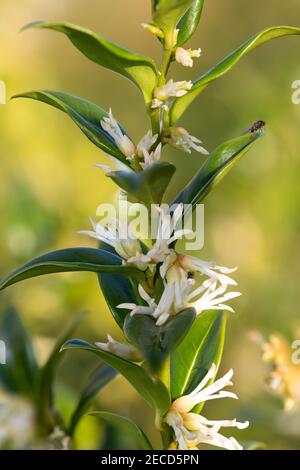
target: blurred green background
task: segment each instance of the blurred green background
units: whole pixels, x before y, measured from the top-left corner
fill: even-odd
[[[300,78],[300,38],[292,37],[274,41],[247,56],[232,72],[209,87],[194,103],[181,124],[202,140],[209,151],[225,140],[238,135],[259,118],[267,122],[267,133],[239,165],[208,198],[205,204],[205,246],[199,256],[226,266],[240,266],[236,276],[243,296],[235,302],[236,313],[230,317],[222,370],[235,369],[235,388],[240,398],[239,402],[220,401],[206,407],[207,417],[250,419],[251,425],[238,438],[265,441],[269,448],[291,449],[300,448],[299,414],[287,415],[282,412],[280,402],[268,394],[264,382],[266,370],[261,361],[258,349],[247,338],[248,331],[257,329],[266,334],[276,330],[290,337],[299,316],[300,238],[300,107],[291,103],[291,83]],[[91,241],[77,234],[89,226],[88,215],[94,215],[97,204],[114,199],[116,188],[94,164],[108,162],[107,157],[87,140],[65,115],[44,105],[26,100],[14,100],[0,107],[0,203],[1,217],[0,244],[1,256],[0,273],[1,277],[35,255],[57,248],[94,245]],[[150,20],[150,0],[43,0],[0,0],[0,78],[6,82],[8,95],[40,88],[60,90],[94,101],[106,110],[110,107],[135,141],[144,135],[149,126],[141,94],[127,81],[89,62],[61,35],[46,31],[18,32],[23,25],[34,20],[69,21],[89,28],[131,49],[150,55],[159,61],[161,52],[158,41],[140,27],[141,22]],[[13,303],[21,312],[26,326],[34,337],[39,359],[43,361],[57,333],[80,310],[89,309],[91,313],[80,326],[77,335],[93,342],[103,340],[107,331],[117,338],[121,336],[104,303],[95,275],[76,273],[37,278],[11,288],[0,297],[1,310]],[[170,75],[178,80],[197,76],[234,49],[250,36],[264,27],[283,24],[300,26],[300,0],[253,0],[249,2],[234,0],[208,0],[206,4],[201,23],[190,44],[193,48],[201,47],[203,53],[191,71],[174,64]],[[131,387],[119,378],[104,391],[97,403],[98,407],[132,417],[151,435],[153,416]],[[66,415],[76,397],[78,388],[94,365],[91,357],[80,352],[66,355],[58,373],[58,398],[62,409]],[[202,163],[204,157],[198,154],[188,155],[169,149],[164,157],[176,163],[178,169],[172,188],[173,193],[192,176]],[[77,435],[79,448],[98,448],[102,430],[93,418],[85,418]]]

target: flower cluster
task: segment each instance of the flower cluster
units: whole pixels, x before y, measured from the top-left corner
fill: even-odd
[[[191,231],[184,229],[176,230],[176,228],[183,215],[183,205],[179,204],[171,215],[159,207],[160,214],[155,244],[144,254],[141,243],[131,231],[129,227],[122,227],[121,221],[113,220],[110,226],[103,227],[100,223],[93,222],[93,231],[81,232],[111,245],[121,257],[124,263],[134,265],[142,271],[150,270],[159,273],[164,287],[162,295],[156,300],[149,295],[146,286],[139,285],[139,292],[141,299],[141,305],[129,303],[122,303],[117,307],[131,311],[131,315],[142,314],[152,315],[156,320],[156,325],[162,325],[172,316],[177,314],[187,307],[194,306],[198,315],[207,310],[227,310],[232,312],[233,310],[226,302],[241,295],[238,291],[227,291],[229,286],[235,286],[236,282],[229,275],[238,268],[226,268],[213,263],[204,261],[196,257],[177,253],[173,246],[174,242]]]
[[[208,151],[201,146],[202,141],[191,135],[182,127],[170,127],[167,136],[164,137],[163,142],[159,142],[159,137],[157,133],[153,135],[150,130],[142,138],[136,146],[121,128],[110,110],[108,116],[102,119],[100,123],[102,128],[113,138],[116,145],[130,163],[137,161],[142,170],[161,159],[162,144],[167,143],[178,149],[188,153],[194,150],[203,154],[207,155]],[[108,155],[115,165],[117,169],[130,171],[130,168],[119,160],[113,157]],[[96,165],[109,174],[113,170],[109,166],[103,165]],[[179,86],[177,81],[177,91],[175,96],[181,96],[180,94],[183,90],[179,90]],[[164,91],[157,91],[157,95],[161,98]],[[165,85],[164,89],[170,85]]]
[[[272,392],[279,396],[283,401],[285,410],[289,411],[299,407],[300,399],[300,375],[299,364],[292,361],[293,351],[287,340],[281,335],[273,333],[267,340],[258,332],[252,332],[251,337],[261,348],[263,360],[272,367],[267,378],[267,383]]]
[[[249,422],[239,422],[235,420],[209,420],[193,411],[196,406],[210,400],[225,398],[230,398],[239,399],[235,393],[222,390],[226,387],[232,385],[231,379],[233,374],[232,370],[222,377],[213,383],[209,384],[210,381],[214,379],[216,372],[216,367],[214,363],[207,374],[195,389],[189,394],[181,397],[175,400],[165,418],[165,423],[172,428],[174,435],[174,440],[169,449],[190,450],[195,450],[202,444],[210,445],[230,450],[242,450],[242,447],[234,437],[226,437],[219,433],[221,428],[232,427],[239,429],[244,429],[249,426]]]

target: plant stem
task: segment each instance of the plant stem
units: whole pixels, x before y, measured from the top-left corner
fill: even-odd
[[[158,86],[162,86],[165,84],[166,80],[166,78],[169,68],[171,62],[172,54],[173,51],[169,49],[165,49],[164,54],[164,56],[162,66],[160,73],[160,77],[158,82]]]
[[[170,380],[170,355],[169,355],[166,360],[161,370],[158,375],[158,377],[168,390],[170,390],[171,381]]]
[[[166,82],[166,77],[171,63],[173,50],[171,49],[165,49],[164,51],[164,55],[162,65],[160,72],[160,76],[158,82],[158,87],[159,87],[163,86]],[[152,133],[155,134],[159,134],[161,133],[160,122],[160,113],[161,113],[160,109],[151,109],[151,107],[150,106],[149,111],[152,127]]]

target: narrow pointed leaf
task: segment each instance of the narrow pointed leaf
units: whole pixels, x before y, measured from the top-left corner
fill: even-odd
[[[209,311],[198,316],[185,338],[177,348],[171,357],[171,388],[172,400],[192,392],[204,377],[214,362],[218,368],[221,358],[224,344],[226,321],[226,315],[220,311]]]
[[[170,398],[169,393],[164,385],[160,380],[152,378],[150,374],[142,367],[128,361],[108,352],[103,351],[92,344],[82,340],[74,339],[65,343],[62,350],[71,349],[79,349],[89,351],[95,354],[105,362],[118,371],[125,377],[151,407],[157,410],[161,417],[168,411],[170,405]]]
[[[285,26],[278,26],[266,29],[253,36],[249,39],[237,49],[203,75],[194,81],[193,87],[191,89],[186,95],[175,100],[171,110],[171,118],[173,126],[192,102],[211,82],[224,75],[232,69],[239,61],[243,57],[248,53],[273,39],[284,36],[295,35],[300,35],[300,28]]]
[[[186,187],[177,197],[175,201],[176,204],[182,203],[191,205],[190,207],[194,208],[196,204],[201,202],[207,195],[224,177],[250,149],[256,140],[263,135],[262,128],[256,129],[262,125],[259,121],[246,133],[239,137],[226,142],[218,147],[207,159],[206,161],[199,171]]]
[[[128,199],[132,202],[146,203],[146,205],[153,204],[160,204],[164,194],[176,170],[175,166],[167,162],[157,162],[159,163],[154,163],[141,172],[127,171],[114,171],[108,174],[109,177],[125,191],[128,193]]]
[[[12,98],[28,98],[45,103],[58,109],[66,113],[75,123],[88,138],[92,142],[103,151],[115,157],[119,160],[128,165],[128,161],[115,144],[114,140],[102,128],[100,122],[103,118],[109,115],[102,109],[96,105],[86,100],[66,93],[47,90],[37,90],[16,95]]]
[[[116,307],[120,304],[125,303],[131,303],[138,304],[140,301],[140,297],[138,293],[138,280],[134,279],[133,277],[107,273],[98,273],[98,281],[106,302],[115,320],[121,329],[123,330],[124,322],[128,311]],[[116,252],[113,247],[103,242],[101,242],[98,247],[102,249],[116,255]]]
[[[0,284],[0,291],[11,285],[24,280],[38,276],[54,273],[71,272],[81,271],[94,272],[98,273],[103,272],[117,273],[127,275],[142,275],[140,271],[135,268],[128,265],[122,265],[122,259],[117,256],[100,249],[86,248],[70,248],[51,252],[34,259],[25,264],[5,279]]]
[[[95,417],[103,421],[116,427],[118,431],[124,435],[128,436],[129,440],[132,441],[133,447],[131,447],[135,450],[154,450],[148,438],[139,426],[129,419],[125,417],[113,413],[102,411],[95,411],[88,414]]]
[[[201,16],[204,4],[204,0],[194,0],[193,4],[181,19],[178,24],[177,27],[179,30],[177,42],[177,46],[181,46],[191,38],[195,31],[199,23]]]
[[[118,325],[123,329],[124,322],[128,311],[123,309],[119,309],[117,306],[123,303],[132,303],[137,304],[138,299],[135,293],[134,285],[135,281],[134,279],[131,279],[126,276],[115,274],[103,273],[98,275],[100,287],[111,312]]]
[[[151,316],[138,314],[133,316],[127,315],[124,327],[124,331],[127,337],[142,353],[151,371],[155,373],[159,373],[170,354],[180,343],[184,338],[190,329],[195,318],[196,313],[194,309],[190,308],[179,313],[162,326],[155,325],[156,320]]]
[[[25,395],[32,398],[34,394],[34,388],[38,367],[31,340],[26,330],[16,309],[12,307],[8,307],[2,314],[0,318],[0,339],[5,342],[6,358],[6,363],[0,366],[0,383],[8,392]]]
[[[154,61],[146,56],[134,53],[112,42],[105,39],[89,30],[73,24],[65,23],[57,23],[35,22],[25,26],[24,29],[39,28],[54,30],[65,34],[76,48],[92,61],[99,65],[109,69],[129,79],[139,87],[143,94],[146,102],[150,102],[152,98],[152,93],[157,83],[158,73]]]
[[[76,427],[80,420],[83,416],[88,410],[93,400],[101,390],[107,386],[117,375],[117,371],[110,366],[106,364],[102,364],[96,368],[91,375],[86,385],[81,392],[79,400],[77,405],[75,409],[72,414],[68,431],[68,436],[73,436]]]

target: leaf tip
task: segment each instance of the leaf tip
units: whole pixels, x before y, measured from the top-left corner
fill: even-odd
[[[20,30],[20,32],[21,32],[25,31],[29,29],[42,27],[45,23],[44,21],[39,20],[37,21],[31,22],[23,26]]]

